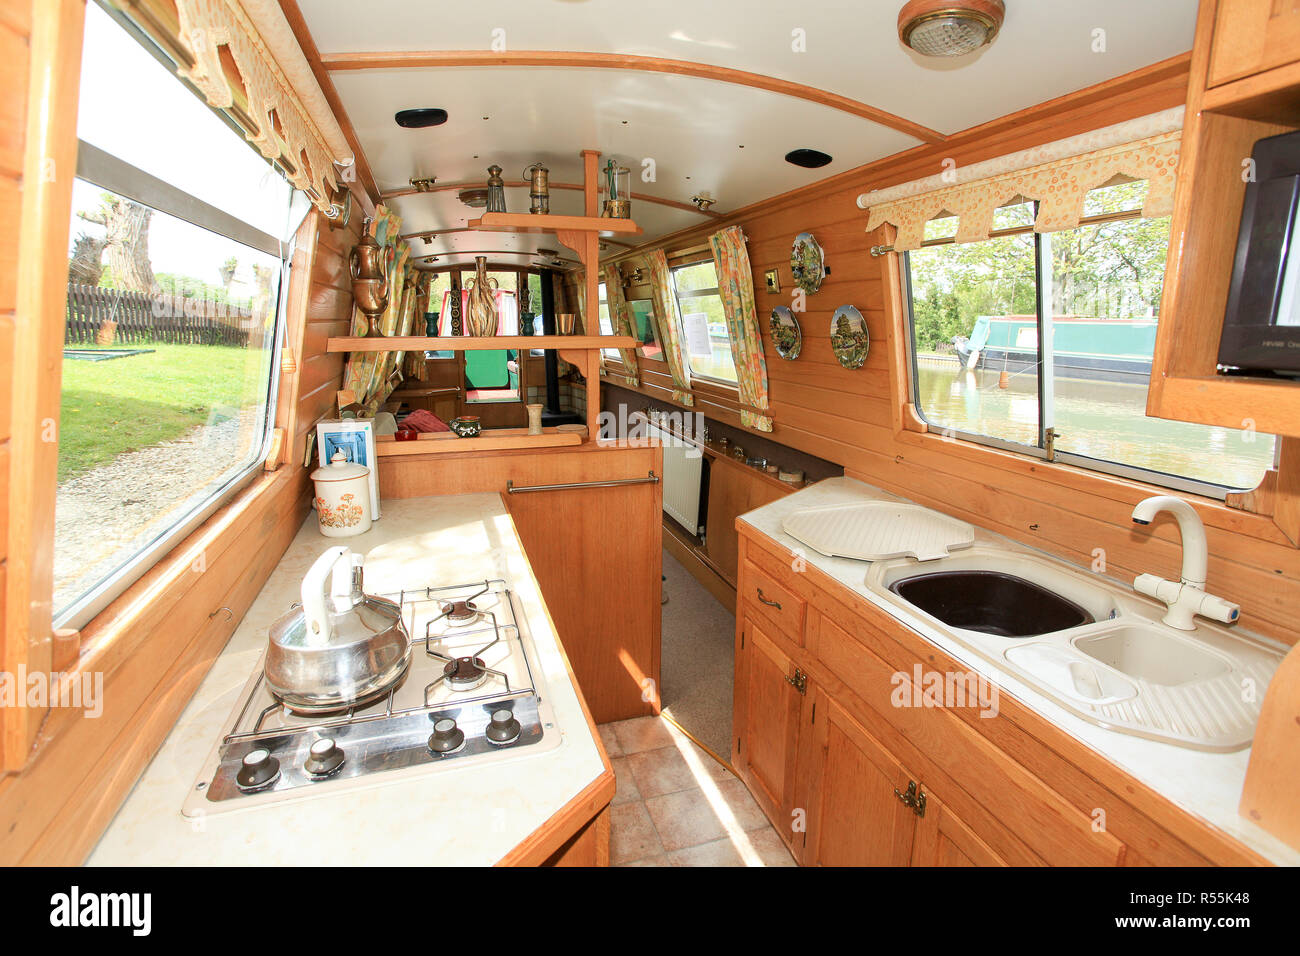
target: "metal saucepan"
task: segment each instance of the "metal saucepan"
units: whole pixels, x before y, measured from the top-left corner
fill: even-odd
[[[289,612],[273,624],[264,669],[269,691],[292,710],[301,713],[325,713],[367,704],[384,695],[403,678],[409,665],[411,652],[409,636],[398,605],[386,599],[363,594],[361,557],[338,545],[321,554],[302,581],[302,607]],[[329,596],[325,592],[326,582],[330,582]]]

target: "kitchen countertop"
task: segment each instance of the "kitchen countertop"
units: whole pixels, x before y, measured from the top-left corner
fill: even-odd
[[[489,865],[498,862],[607,770],[603,754],[590,729],[540,593],[503,501],[496,493],[384,501],[384,516],[364,535],[341,539],[321,536],[314,513],[310,515],[158,752],[104,833],[88,861],[89,865]],[[299,598],[301,579],[317,556],[336,543],[367,555],[364,584],[368,593],[387,593],[410,587],[498,578],[508,581],[527,619],[563,742],[556,749],[515,759],[457,766],[386,782],[379,773],[371,787],[194,818],[182,817],[181,808],[267,643],[270,625]]]
[[[785,517],[804,508],[851,504],[869,500],[903,501],[907,500],[854,479],[833,477],[741,516],[741,520],[787,549],[805,554],[807,562],[840,583],[843,587],[896,618],[950,656],[962,662],[1048,720],[1138,780],[1274,863],[1300,866],[1300,853],[1237,813],[1250,753],[1249,748],[1228,754],[1198,751],[1105,729],[1077,717],[1014,675],[960,644],[929,623],[929,619],[888,603],[864,586],[870,562],[827,556],[813,551],[781,529]],[[974,543],[1026,554],[1042,554],[1012,540],[976,527]],[[1045,558],[1062,565],[1054,556]]]

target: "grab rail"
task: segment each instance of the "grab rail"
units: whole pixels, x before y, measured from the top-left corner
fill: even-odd
[[[529,492],[564,490],[581,488],[611,487],[660,482],[660,478],[651,470],[647,477],[641,478],[569,483],[515,487],[512,480],[507,481],[507,493],[514,494]]]

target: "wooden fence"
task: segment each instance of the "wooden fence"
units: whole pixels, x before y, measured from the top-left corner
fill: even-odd
[[[251,332],[261,328],[261,322],[244,314],[239,308],[207,300],[188,299],[168,293],[150,294],[69,283],[65,345],[204,344],[246,347]]]

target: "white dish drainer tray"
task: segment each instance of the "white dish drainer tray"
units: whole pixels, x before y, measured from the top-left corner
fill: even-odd
[[[856,504],[809,508],[793,513],[783,520],[783,530],[807,546],[824,555],[870,561],[910,556],[923,561],[946,557],[951,551],[969,547],[974,544],[974,531],[971,525],[912,504],[883,501],[873,501]]]

